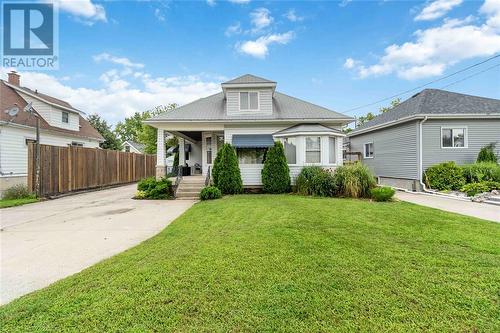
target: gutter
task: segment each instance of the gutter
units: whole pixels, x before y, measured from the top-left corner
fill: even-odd
[[[423,181],[423,172],[424,174],[423,167],[423,140],[422,136],[423,130],[422,131],[423,125],[428,119],[428,116],[425,116],[423,120],[419,122],[419,182],[421,185],[424,192],[429,193],[436,194],[427,189],[425,184]]]
[[[62,132],[55,130],[43,128],[39,128],[41,132],[45,132],[53,135],[66,136],[73,137],[78,139],[82,139],[93,140],[100,142],[104,142],[106,140],[92,137],[84,136],[76,134],[70,133]],[[0,120],[0,126],[10,126],[16,128],[33,130],[36,128],[35,127],[6,121]]]

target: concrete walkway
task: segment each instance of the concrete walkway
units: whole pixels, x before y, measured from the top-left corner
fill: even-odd
[[[431,195],[416,193],[410,193],[399,191],[396,192],[396,197],[401,200],[421,205],[439,209],[460,214],[479,218],[496,222],[500,222],[500,206],[465,201]]]
[[[12,208],[0,209],[0,250],[0,303],[4,304],[22,295],[44,287],[60,279],[78,272],[102,260],[125,250],[153,236],[193,205],[197,201],[189,200],[166,200],[160,201],[131,199],[136,190],[136,185],[129,185],[111,189],[86,193]]]

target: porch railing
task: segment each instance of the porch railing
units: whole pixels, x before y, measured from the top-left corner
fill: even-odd
[[[182,167],[177,167],[177,175],[175,183],[175,190],[174,197],[177,197],[177,192],[180,184],[182,180]]]
[[[210,185],[211,177],[211,167],[209,164],[207,171],[207,173],[205,181],[205,186],[209,186]]]

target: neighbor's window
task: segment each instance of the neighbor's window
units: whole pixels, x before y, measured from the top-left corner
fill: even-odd
[[[64,111],[62,113],[62,122],[64,123],[68,123],[69,121],[69,113]]]
[[[37,140],[33,139],[26,138],[25,140],[25,144],[28,145],[30,144],[28,143],[33,143],[33,144],[37,142],[35,141]]]
[[[374,147],[373,143],[365,143],[364,146],[364,158],[373,158],[374,152]]]
[[[212,162],[212,137],[210,136],[208,137],[206,137],[206,152],[207,164],[211,164]]]
[[[263,164],[265,158],[265,154],[267,150],[267,148],[238,148],[237,153],[239,164]]]
[[[441,132],[442,140],[442,148],[461,148],[466,147],[466,142],[465,138],[466,134],[466,128],[442,128]]]
[[[83,143],[79,142],[73,142],[72,141],[71,146],[83,147]]]
[[[335,145],[336,147],[336,142],[335,138],[331,137],[329,137],[329,163],[331,164],[335,164],[336,162],[336,152]]]
[[[258,108],[258,92],[240,92],[240,110],[257,110]]]
[[[289,165],[290,164],[296,164],[296,138],[285,138],[283,141],[286,159]]]
[[[130,146],[126,145],[128,146],[125,146],[125,152],[130,152]]]
[[[320,163],[321,161],[321,144],[320,142],[321,138],[319,137],[306,137],[306,163]]]

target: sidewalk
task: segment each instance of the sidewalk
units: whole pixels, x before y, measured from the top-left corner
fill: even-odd
[[[421,205],[439,209],[460,214],[479,218],[496,222],[500,222],[500,206],[458,200],[419,193],[412,193],[397,191],[396,193],[396,197],[401,200]]]

